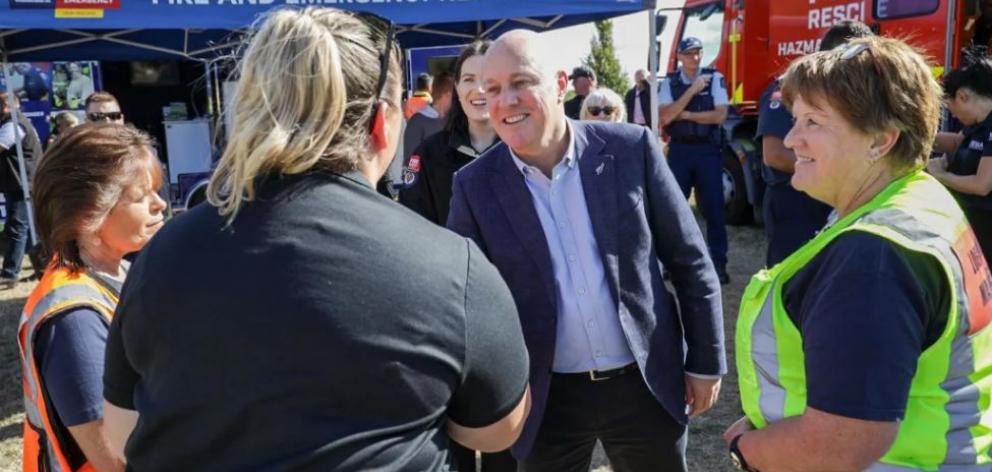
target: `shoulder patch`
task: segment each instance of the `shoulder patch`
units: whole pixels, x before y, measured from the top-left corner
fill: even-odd
[[[408,168],[403,170],[402,178],[404,185],[408,188],[414,185],[416,182],[418,174],[410,169]]]
[[[773,110],[779,109],[781,106],[781,102],[782,101],[773,99],[769,103],[769,108]]]
[[[412,154],[408,162],[407,168],[411,171],[415,173],[421,171],[421,157],[416,154]]]

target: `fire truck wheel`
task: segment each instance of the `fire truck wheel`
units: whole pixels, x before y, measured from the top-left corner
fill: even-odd
[[[752,209],[747,199],[747,190],[741,163],[731,151],[725,149],[722,155],[724,202],[725,219],[727,224],[734,225],[746,225],[751,223],[753,216]]]

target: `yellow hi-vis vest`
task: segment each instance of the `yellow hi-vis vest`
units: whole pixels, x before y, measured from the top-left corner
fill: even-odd
[[[26,414],[23,436],[23,471],[28,472],[71,472],[75,471],[90,472],[94,470],[88,461],[74,469],[70,463],[53,424],[55,417],[48,412],[44,386],[34,354],[35,338],[41,325],[52,316],[69,309],[84,306],[101,313],[109,322],[118,302],[118,295],[84,272],[72,273],[65,269],[48,269],[28,299],[22,314],[18,330],[18,339],[22,369],[22,384]]]
[[[990,409],[992,378],[992,278],[974,234],[957,204],[940,183],[919,171],[891,183],[871,201],[829,227],[778,265],[755,275],[743,295],[735,339],[742,407],[750,421],[758,428],[805,412],[807,397],[802,334],[786,313],[782,296],[784,285],[835,238],[851,230],[874,234],[911,251],[932,255],[939,261],[951,290],[950,307],[946,326],[938,340],[921,354],[911,386],[904,419],[900,422],[897,437],[888,452],[868,470],[872,472],[890,472],[915,470],[953,472],[989,472],[992,468],[989,450],[992,443],[992,413]]]

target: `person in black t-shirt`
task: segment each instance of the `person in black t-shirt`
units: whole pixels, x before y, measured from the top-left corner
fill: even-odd
[[[450,471],[449,438],[475,450],[496,451],[508,448],[518,437],[529,408],[528,359],[511,294],[493,266],[473,243],[431,223],[377,193],[373,188],[396,152],[401,133],[401,73],[391,24],[329,8],[274,10],[255,34],[240,66],[242,81],[234,100],[234,133],[210,183],[208,205],[200,205],[168,224],[134,263],[109,333],[104,382],[105,418],[112,447],[123,448],[130,470]]]
[[[992,59],[972,53],[964,66],[947,74],[944,79],[945,105],[952,114],[966,126],[962,133],[938,133],[934,146],[936,151],[946,153],[951,157],[934,159],[929,162],[929,171],[952,191],[965,212],[979,240],[987,260],[992,259]]]
[[[574,68],[571,74],[568,78],[572,81],[575,95],[564,103],[564,107],[566,116],[572,119],[579,120],[583,101],[591,92],[597,88],[597,81],[595,72],[587,66],[580,66]]]

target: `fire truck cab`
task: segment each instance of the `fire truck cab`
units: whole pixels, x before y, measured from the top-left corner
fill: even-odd
[[[725,126],[727,142],[723,161],[726,217],[730,224],[743,224],[761,220],[761,204],[764,188],[760,175],[761,147],[755,140],[759,97],[765,89],[795,58],[818,50],[820,38],[834,24],[849,19],[863,21],[879,34],[903,39],[924,51],[931,60],[935,76],[939,79],[944,71],[957,67],[964,48],[974,44],[988,45],[992,34],[992,0],[687,0],[683,8],[659,9],[659,16],[676,9],[681,12],[674,38],[676,43],[684,37],[697,36],[704,44],[702,64],[720,70],[726,78],[731,102],[731,114]],[[673,47],[666,71],[673,71],[678,67],[676,54]]]

